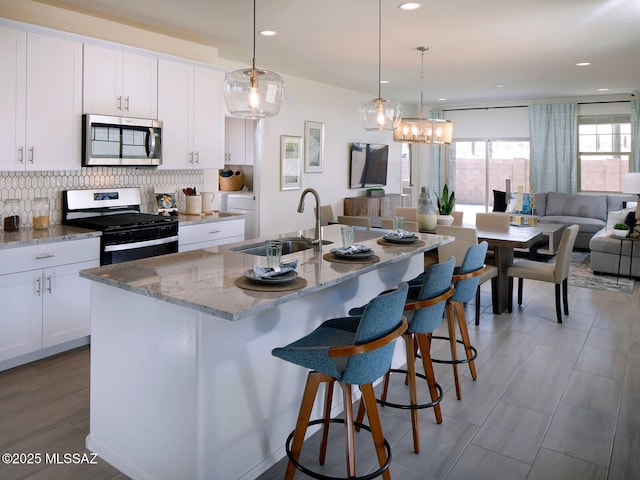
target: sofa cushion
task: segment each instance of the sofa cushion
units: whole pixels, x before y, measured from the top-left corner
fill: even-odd
[[[589,248],[593,255],[593,252],[598,252],[611,254],[619,257],[621,250],[623,256],[630,256],[632,248],[632,241],[623,241],[618,238],[607,235],[605,231],[603,230],[592,237],[589,243]],[[635,257],[633,258],[640,257],[640,248],[634,247],[633,252]]]
[[[548,192],[547,197],[545,216],[556,216],[583,217],[593,219],[606,220],[607,212],[607,195],[591,195],[571,194],[555,192]]]
[[[594,234],[605,227],[605,221],[593,218],[578,217],[562,215],[556,215],[554,216],[546,216],[540,219],[540,223],[555,223],[567,225],[578,224],[580,233]]]
[[[547,192],[543,192],[541,193],[536,193],[535,196],[534,214],[540,216],[544,216],[546,213]]]
[[[636,197],[628,195],[607,195],[607,211],[615,211],[627,208],[636,208],[631,205],[627,205],[627,203],[635,201]]]

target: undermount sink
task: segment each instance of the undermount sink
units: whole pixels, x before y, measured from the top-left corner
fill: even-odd
[[[282,254],[284,255],[301,251],[312,249],[313,245],[310,240],[302,237],[286,237],[278,239],[282,242]],[[236,252],[260,256],[266,256],[266,241],[232,248],[230,249]],[[331,241],[323,240],[323,245],[334,243]]]

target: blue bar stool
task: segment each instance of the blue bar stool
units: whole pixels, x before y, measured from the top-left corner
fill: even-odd
[[[450,342],[451,360],[431,358],[434,363],[452,364],[457,398],[461,400],[461,390],[459,379],[458,365],[462,363],[468,363],[472,379],[476,380],[477,376],[474,361],[477,357],[477,350],[470,344],[464,309],[464,304],[474,299],[479,282],[479,278],[487,270],[484,264],[488,246],[488,242],[484,241],[468,248],[461,265],[455,271],[452,279],[455,288],[455,292],[452,297],[448,299],[445,307],[449,337],[432,335],[432,339],[444,339]],[[460,343],[464,346],[466,357],[458,359],[456,343]],[[456,319],[462,340],[456,340],[456,332],[455,325]]]
[[[319,463],[324,464],[328,433],[329,423],[345,423],[346,433],[347,479],[369,479],[382,475],[386,480],[390,480],[391,447],[383,435],[372,384],[390,369],[396,339],[406,331],[407,325],[403,312],[409,286],[403,282],[396,290],[376,297],[366,306],[361,317],[345,317],[328,320],[308,335],[284,347],[273,349],[273,355],[289,362],[311,369],[308,376],[295,429],[286,440],[286,451],[289,458],[285,479],[293,479],[296,468],[311,477],[321,479],[334,479],[311,470],[298,462],[307,428],[311,425],[322,424],[322,440],[320,448]],[[357,427],[371,431],[380,468],[374,472],[362,477],[356,477],[354,420],[352,406],[352,385],[359,385],[366,408],[370,427],[361,424]],[[343,389],[344,419],[329,419],[333,386],[335,381],[339,382]],[[324,418],[309,421],[320,383],[326,383]]]
[[[440,405],[443,396],[441,387],[436,381],[430,354],[430,337],[441,323],[445,308],[446,302],[454,293],[454,288],[451,282],[455,266],[455,257],[450,257],[447,261],[432,265],[425,273],[420,275],[421,283],[416,282],[410,287],[404,308],[409,324],[407,331],[402,335],[405,342],[407,369],[390,369],[385,376],[382,395],[376,403],[393,408],[406,409],[411,411],[414,451],[419,454],[420,449],[418,416],[418,409],[433,408],[437,424],[443,423]],[[409,388],[409,404],[394,403],[387,401],[387,397],[390,373],[401,373],[407,376],[405,382]],[[418,403],[416,381],[416,377],[426,380],[430,393],[431,401],[426,403]],[[421,357],[425,374],[416,372],[415,363],[416,357]],[[361,402],[356,421],[361,423],[365,411]],[[350,315],[359,315],[363,307],[349,310]],[[419,349],[420,355],[416,354]]]

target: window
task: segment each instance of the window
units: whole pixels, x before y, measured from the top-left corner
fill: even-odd
[[[629,161],[631,146],[631,132],[630,117],[626,115],[616,116],[582,116],[578,118],[578,174],[580,191],[617,192],[622,191],[622,175],[629,171]]]
[[[465,223],[472,223],[472,218],[466,218],[478,212],[491,211],[493,204],[493,190],[505,191],[506,179],[511,180],[511,192],[517,191],[518,186],[522,186],[524,192],[529,192],[529,168],[530,146],[528,139],[497,140],[479,139],[475,140],[454,141],[451,146],[452,154],[455,164],[455,188],[457,209],[465,212]]]

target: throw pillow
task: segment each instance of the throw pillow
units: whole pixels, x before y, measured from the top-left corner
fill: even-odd
[[[635,211],[633,210],[627,214],[625,218],[624,223],[628,225],[631,231],[633,231],[636,224],[636,220]]]
[[[505,212],[507,208],[506,196],[506,192],[502,191],[493,190],[493,212]]]
[[[607,235],[613,235],[613,226],[618,223],[626,223],[626,219],[628,214],[634,211],[630,209],[622,209],[624,210],[612,211],[608,212],[606,225]]]

